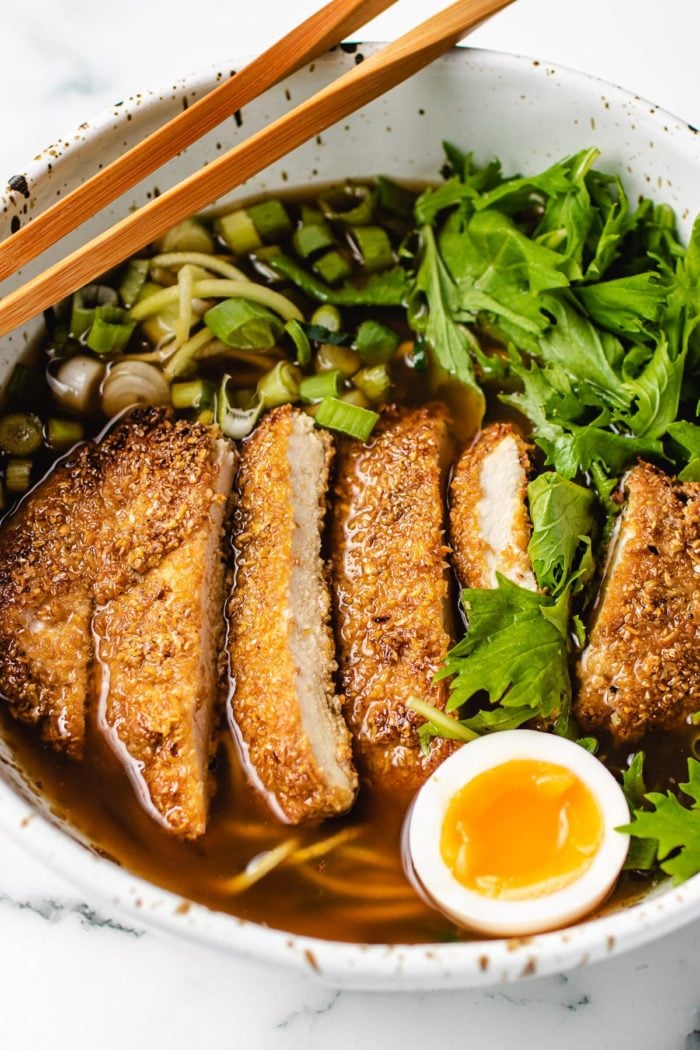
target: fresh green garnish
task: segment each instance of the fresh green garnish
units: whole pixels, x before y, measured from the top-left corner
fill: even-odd
[[[690,800],[690,806],[683,805],[670,791],[665,794],[657,792],[644,793],[643,798],[653,809],[640,809],[641,802],[632,802],[633,818],[631,823],[618,829],[629,834],[634,840],[633,845],[638,841],[645,851],[645,857],[640,859],[648,861],[653,855],[661,870],[673,878],[674,883],[680,883],[700,872],[700,762],[693,758],[688,758],[688,782],[679,785],[680,789]],[[638,858],[628,858],[627,867],[652,866],[648,864],[637,863]]]
[[[591,573],[593,568],[590,535],[592,527],[595,496],[593,492],[573,483],[554,472],[545,472],[528,485],[530,513],[534,526],[528,549],[528,553],[539,585],[554,597],[560,594],[566,584],[571,586],[575,563],[580,578],[582,573]]]
[[[334,397],[325,397],[320,403],[314,419],[317,424],[362,441],[367,441],[380,417],[377,413],[354,404],[342,401]]]
[[[263,350],[272,348],[281,336],[284,326],[283,320],[268,308],[256,302],[243,298],[231,298],[222,301],[208,310],[204,316],[204,323],[214,335],[228,346],[246,350]]]
[[[590,535],[593,527],[593,493],[551,472],[534,481],[529,488],[532,535],[529,550],[538,586],[551,593],[540,593],[518,586],[499,574],[497,586],[490,589],[466,588],[461,597],[469,623],[466,636],[450,651],[435,681],[452,677],[446,712],[456,711],[485,693],[488,700],[476,713],[461,721],[461,725],[478,733],[515,728],[532,719],[556,720],[555,730],[562,735],[576,737],[570,714],[572,690],[569,672],[570,620],[571,595],[589,578],[593,570]],[[431,715],[437,734],[441,724]]]

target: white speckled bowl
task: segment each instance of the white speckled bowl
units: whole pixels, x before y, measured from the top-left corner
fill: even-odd
[[[463,49],[453,52],[416,77],[265,171],[242,192],[378,173],[422,179],[435,177],[441,164],[442,138],[474,150],[479,161],[500,155],[506,171],[533,171],[590,143],[600,146],[605,167],[622,173],[631,192],[655,195],[676,207],[685,233],[700,208],[700,136],[691,128],[648,103],[595,79],[518,57]],[[474,986],[565,970],[647,942],[700,915],[700,875],[679,888],[662,887],[640,903],[562,931],[522,939],[395,947],[337,943],[287,935],[193,905],[184,909],[179,898],[135,877],[88,849],[77,833],[54,816],[0,741],[0,828],[40,860],[87,889],[89,893],[145,922],[243,956],[308,970],[335,984],[368,989],[427,989]],[[2,200],[0,237],[28,219],[217,82],[223,74],[214,70],[192,76],[164,92],[138,95],[79,128],[74,136],[37,156]],[[218,152],[285,111],[289,105],[314,92],[356,61],[357,55],[337,49],[245,109],[240,121],[233,118],[88,225],[92,235],[160,188],[168,187]],[[0,385],[38,327],[38,321],[0,344]],[[85,234],[69,237],[62,248],[77,246]]]

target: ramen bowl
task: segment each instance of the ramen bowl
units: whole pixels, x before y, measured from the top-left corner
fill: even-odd
[[[644,194],[672,204],[686,236],[700,205],[700,138],[691,128],[653,105],[595,79],[525,58],[458,48],[410,80],[273,165],[231,195],[231,200],[273,190],[379,174],[420,181],[435,180],[441,165],[441,140],[448,140],[473,151],[478,163],[500,156],[505,172],[533,172],[588,145],[600,147],[604,169],[620,173],[632,198]],[[662,883],[636,901],[627,900],[569,928],[524,938],[413,945],[354,944],[293,935],[211,910],[138,878],[94,849],[65,818],[57,814],[5,743],[0,740],[0,829],[43,864],[87,890],[90,896],[147,924],[243,957],[306,971],[331,984],[368,989],[430,989],[477,986],[566,970],[642,944],[700,917],[700,875],[677,888]],[[145,93],[120,104],[35,158],[25,171],[12,178],[0,212],[0,235],[4,238],[215,85],[227,74],[211,69],[188,78],[166,92]],[[44,261],[53,261],[253,132],[261,128],[350,68],[376,45],[359,45],[330,52],[251,104],[48,253]],[[40,330],[40,318],[1,341],[0,386]],[[15,286],[38,270],[34,263],[7,283]]]

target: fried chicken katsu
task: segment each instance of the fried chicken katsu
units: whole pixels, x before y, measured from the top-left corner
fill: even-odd
[[[528,475],[530,465],[527,446],[514,428],[506,423],[495,423],[484,428],[469,448],[464,451],[457,464],[450,485],[450,536],[456,573],[462,587],[483,588],[497,587],[497,572],[520,586],[535,590],[536,584],[527,551],[531,528],[526,504]]]
[[[382,788],[416,789],[453,747],[445,740],[433,740],[429,757],[422,754],[416,729],[421,722],[405,704],[411,697],[419,697],[442,709],[447,700],[447,684],[432,682],[452,642],[447,551],[444,538],[443,487],[451,450],[446,407],[434,404],[415,409],[386,409],[368,444],[344,440],[339,451],[331,534],[334,592],[341,688],[345,695],[345,714],[352,732],[361,771]]]
[[[602,587],[597,600],[589,641],[578,666],[579,691],[576,707],[576,717],[585,729],[609,728],[618,740],[633,743],[649,730],[677,730],[700,708],[700,484],[681,484],[648,464],[640,464],[629,472],[624,482],[626,501],[610,546]]]
[[[41,724],[44,737],[76,757],[82,753],[92,684],[103,695],[104,725],[131,775],[142,780],[152,805],[170,828],[188,837],[203,831],[205,776],[212,696],[211,673],[202,678],[201,668],[213,658],[220,627],[208,596],[222,592],[223,568],[219,554],[222,518],[233,470],[233,453],[209,428],[185,421],[174,422],[164,410],[147,409],[134,412],[100,442],[82,445],[26,498],[0,532],[0,690],[16,717]],[[102,661],[102,674],[91,674],[95,655]],[[184,753],[198,755],[197,764],[184,762]],[[185,676],[196,665],[197,676]],[[94,652],[93,631],[100,651]]]
[[[228,607],[230,625],[229,648],[233,679],[232,712],[248,766],[276,813],[289,824],[342,813],[352,805],[357,787],[350,737],[332,681],[336,666],[330,622],[330,600],[321,553],[329,470],[334,447],[329,432],[317,431],[308,415],[286,406],[266,416],[244,448],[238,482],[240,498],[235,527],[236,585]]]

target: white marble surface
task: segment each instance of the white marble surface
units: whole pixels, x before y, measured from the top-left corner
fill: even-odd
[[[0,1044],[14,1050],[77,1050],[98,1045],[104,1050],[167,1046],[172,1050],[211,1043],[261,1050],[291,1048],[413,1047],[456,1043],[479,1050],[561,1050],[619,1050],[689,1050],[700,1047],[700,923],[622,957],[571,974],[477,992],[377,995],[333,990],[292,974],[265,971],[203,948],[130,925],[25,856],[14,844],[0,838]],[[146,87],[169,83],[178,74],[260,49],[312,8],[311,0],[259,0],[253,5],[236,0],[121,0],[113,7],[84,0],[28,0],[2,6],[2,57],[0,61],[0,176],[21,171],[30,156],[104,106]],[[472,44],[523,53],[584,70],[627,87],[700,126],[700,84],[697,73],[700,3],[688,0],[521,0],[472,36]],[[365,38],[386,39],[441,5],[433,0],[406,0],[371,26]]]

